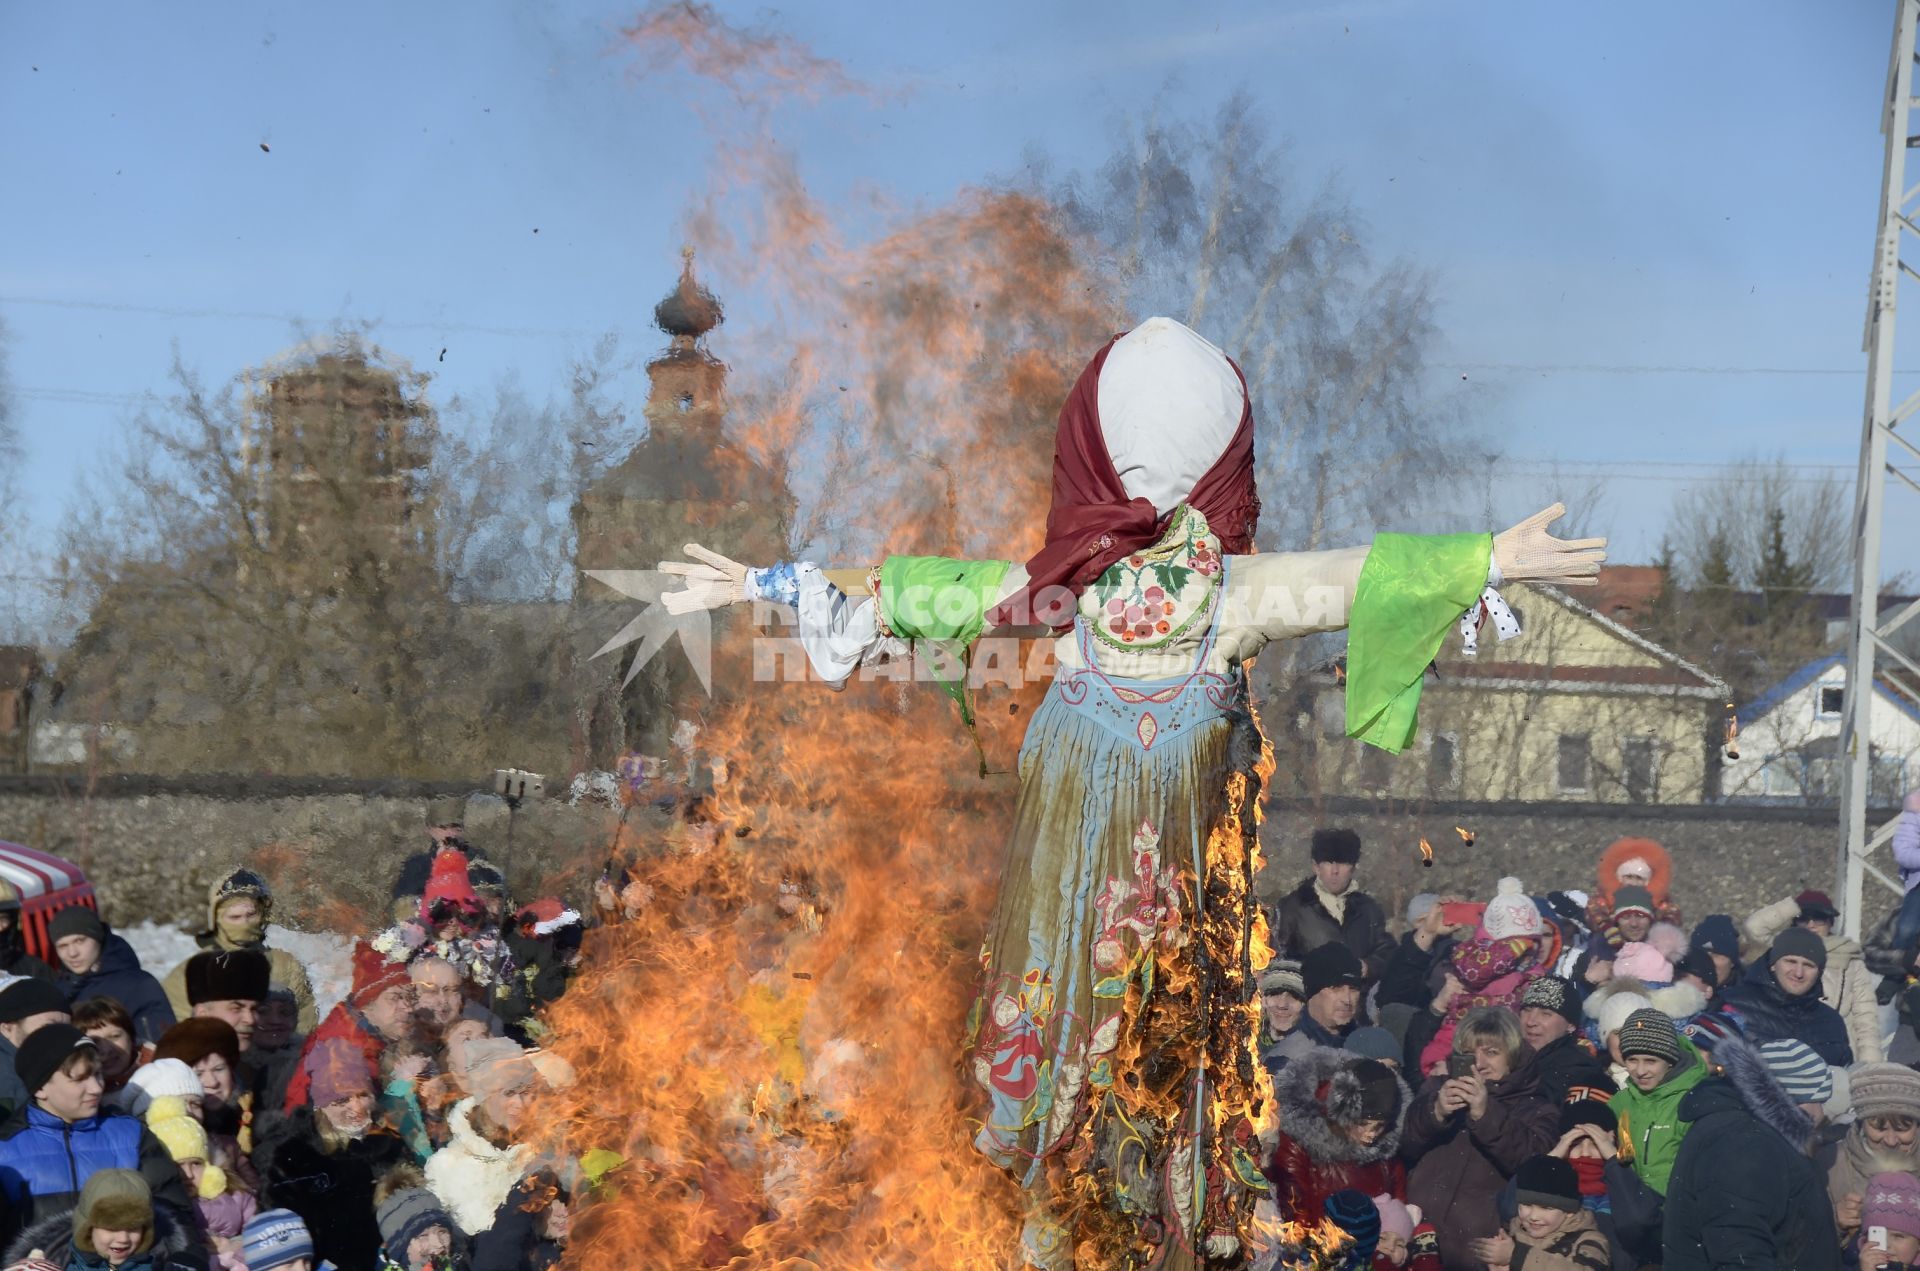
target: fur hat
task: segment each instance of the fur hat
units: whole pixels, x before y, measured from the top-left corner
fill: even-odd
[[[1672,966],[1656,947],[1649,943],[1629,941],[1620,947],[1615,956],[1615,974],[1639,980],[1647,984],[1667,984],[1672,980]]]
[[[107,938],[107,929],[96,910],[86,905],[71,905],[56,912],[48,923],[47,940],[51,944],[71,935],[86,935],[104,944]]]
[[[1891,1232],[1920,1238],[1920,1179],[1911,1173],[1877,1173],[1869,1179],[1862,1199],[1861,1228],[1879,1226]]]
[[[1616,920],[1625,913],[1637,912],[1652,918],[1656,913],[1653,895],[1648,888],[1638,885],[1621,885],[1614,894],[1614,916]]]
[[[206,950],[192,956],[185,964],[186,993],[189,1003],[196,1006],[206,1002],[238,1000],[257,1002],[265,998],[271,986],[271,964],[266,954],[257,949],[243,948],[235,950]]]
[[[198,1017],[180,1021],[161,1035],[154,1052],[156,1059],[176,1059],[193,1068],[210,1055],[221,1055],[237,1073],[240,1063],[240,1051],[237,1033],[225,1020],[209,1017]]]
[[[1398,1154],[1402,1129],[1410,1100],[1405,1084],[1386,1065],[1330,1048],[1314,1047],[1291,1060],[1274,1078],[1274,1097],[1284,1132],[1302,1146],[1316,1162],[1363,1164],[1387,1160]],[[1379,1095],[1389,1081],[1395,1098],[1392,1112],[1384,1118],[1388,1130],[1371,1143],[1359,1143],[1339,1129],[1373,1119],[1367,1106],[1371,1100],[1377,1114]]]
[[[1799,957],[1813,964],[1819,971],[1824,972],[1828,957],[1826,944],[1823,938],[1805,927],[1788,927],[1777,935],[1768,950],[1767,961],[1769,966],[1782,957]]]
[[[1877,1116],[1902,1116],[1920,1122],[1920,1073],[1904,1064],[1877,1062],[1857,1065],[1850,1072],[1851,1103],[1856,1116],[1862,1120]]]
[[[1518,1203],[1550,1207],[1570,1213],[1577,1212],[1581,1207],[1579,1180],[1572,1166],[1565,1160],[1547,1155],[1536,1155],[1522,1162],[1515,1176]]]
[[[1349,828],[1321,828],[1313,831],[1310,843],[1310,858],[1316,863],[1325,862],[1334,863],[1357,864],[1361,853],[1361,842],[1357,832]]]
[[[1488,904],[1482,919],[1482,926],[1489,936],[1498,939],[1539,937],[1544,932],[1544,921],[1537,906],[1525,893],[1522,882],[1514,877],[1503,877],[1498,883],[1496,895]]]
[[[1521,994],[1517,1009],[1537,1008],[1553,1011],[1577,1028],[1581,1021],[1582,1003],[1578,989],[1571,980],[1560,976],[1549,975],[1540,977],[1528,984]]]
[[[136,1253],[144,1253],[152,1249],[155,1233],[155,1218],[150,1187],[138,1171],[121,1168],[98,1169],[87,1179],[73,1213],[73,1244],[76,1251],[97,1254],[92,1237],[96,1229],[143,1232],[143,1238],[136,1247]]]

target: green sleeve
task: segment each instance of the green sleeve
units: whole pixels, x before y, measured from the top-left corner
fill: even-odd
[[[881,606],[887,628],[900,638],[968,645],[981,634],[986,613],[997,597],[1011,564],[1006,561],[971,561],[929,556],[888,556],[881,567]]]
[[[1345,705],[1348,735],[1396,754],[1408,747],[1414,734],[1423,673],[1436,654],[1447,630],[1478,598],[1487,581],[1491,550],[1490,533],[1424,536],[1383,534],[1375,538],[1361,571],[1350,616]]]

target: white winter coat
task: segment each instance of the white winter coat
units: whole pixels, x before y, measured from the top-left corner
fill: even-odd
[[[529,1165],[533,1150],[519,1143],[506,1149],[497,1148],[474,1130],[469,1120],[477,1101],[469,1097],[455,1104],[448,1117],[450,1140],[427,1160],[424,1170],[428,1188],[443,1203],[463,1234],[473,1236],[490,1229],[498,1210]]]

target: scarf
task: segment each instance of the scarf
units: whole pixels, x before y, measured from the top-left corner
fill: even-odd
[[[1566,1158],[1578,1179],[1579,1193],[1583,1198],[1606,1195],[1606,1184],[1604,1176],[1605,1159],[1597,1156],[1571,1156]]]
[[[1052,491],[1044,545],[1027,563],[1027,586],[988,615],[989,625],[1023,625],[1030,622],[1060,628],[1072,623],[1080,594],[1112,564],[1156,543],[1168,525],[1148,498],[1129,498],[1108,452],[1098,413],[1099,374],[1118,336],[1114,336],[1085,367],[1063,405],[1057,422]],[[1218,538],[1221,555],[1250,552],[1259,511],[1253,459],[1253,425],[1250,396],[1246,396],[1240,423],[1228,446],[1195,485],[1186,502],[1202,513]]]
[[[1316,877],[1314,883],[1314,891],[1320,902],[1337,924],[1343,924],[1346,899],[1354,889],[1351,882],[1343,892],[1336,894],[1327,890]]]
[[[1835,1161],[1828,1174],[1829,1197],[1837,1206],[1847,1195],[1863,1195],[1868,1191],[1867,1184],[1873,1175],[1883,1172],[1913,1171],[1920,1168],[1920,1163],[1911,1158],[1897,1167],[1890,1162],[1899,1153],[1875,1148],[1866,1137],[1864,1125],[1856,1123],[1841,1139]]]

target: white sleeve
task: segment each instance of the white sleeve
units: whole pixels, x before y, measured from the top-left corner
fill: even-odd
[[[906,643],[879,631],[876,601],[872,597],[850,598],[824,576],[816,565],[804,561],[796,566],[798,637],[816,675],[838,689],[860,665],[909,654]]]

